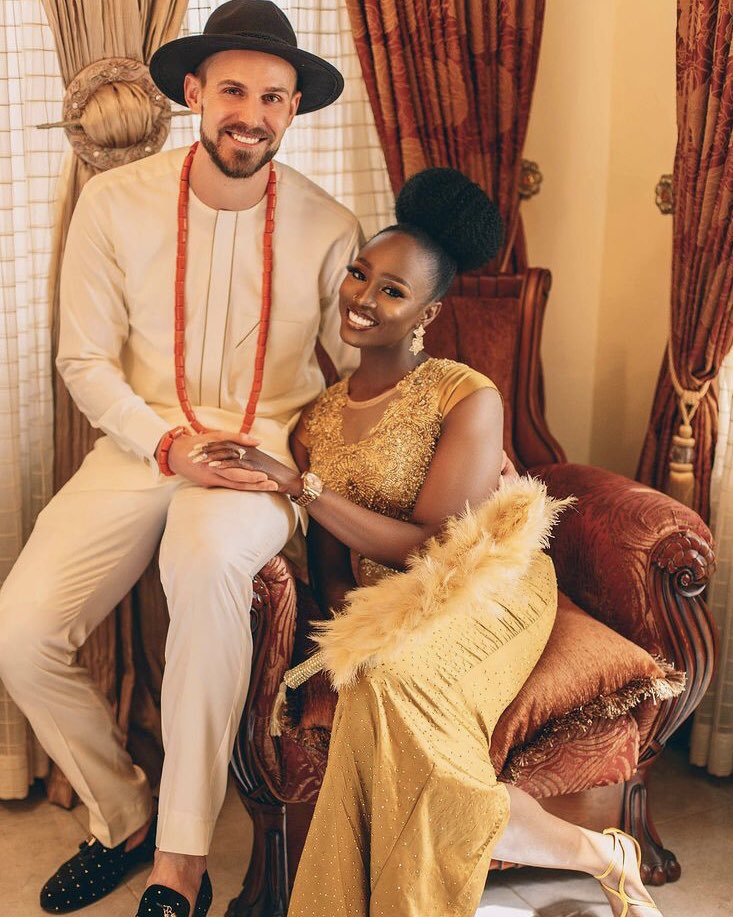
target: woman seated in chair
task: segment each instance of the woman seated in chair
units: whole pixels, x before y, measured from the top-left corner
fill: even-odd
[[[527,793],[498,782],[488,752],[495,723],[531,673],[547,642],[556,613],[557,591],[551,560],[541,551],[560,506],[547,498],[542,485],[527,478],[501,481],[502,400],[492,381],[460,363],[427,357],[421,346],[424,328],[438,317],[441,301],[457,271],[477,268],[498,253],[503,233],[498,212],[480,188],[452,169],[431,169],[408,180],[397,202],[398,223],[372,237],[351,265],[340,289],[341,336],[361,351],[361,364],[351,377],[330,387],[304,414],[293,437],[293,452],[302,475],[254,449],[224,443],[203,445],[204,459],[235,479],[240,468],[264,471],[276,489],[309,508],[312,575],[321,605],[341,612],[320,629],[318,658],[303,665],[308,675],[323,662],[339,692],[326,773],[296,878],[289,917],[355,917],[359,915],[472,916],[479,903],[491,859],[588,872],[600,880],[615,915],[649,917],[655,909],[640,880],[637,842],[613,828],[600,835],[548,815]]]

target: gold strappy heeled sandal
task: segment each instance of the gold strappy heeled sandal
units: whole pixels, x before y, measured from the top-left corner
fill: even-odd
[[[594,876],[601,884],[605,891],[619,899],[624,904],[620,917],[626,917],[630,907],[642,907],[655,910],[659,910],[652,900],[643,901],[630,897],[625,890],[626,874],[626,849],[620,840],[621,836],[632,841],[636,852],[637,866],[641,867],[641,851],[638,843],[635,838],[617,828],[606,828],[602,834],[612,836],[614,841],[613,856],[607,869],[602,874]],[[620,847],[621,853],[620,875],[617,890],[602,881],[609,876],[617,865],[617,852]]]

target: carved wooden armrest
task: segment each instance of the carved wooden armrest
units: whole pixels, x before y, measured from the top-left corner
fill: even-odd
[[[529,472],[545,481],[552,497],[576,496],[578,504],[564,513],[554,531],[550,551],[557,571],[559,587],[582,608],[652,654],[661,656],[687,674],[687,690],[675,701],[661,705],[659,719],[655,725],[653,745],[658,748],[699,703],[712,675],[716,649],[716,629],[702,595],[714,568],[712,535],[697,513],[660,492],[600,468],[567,463],[535,467]]]
[[[232,759],[232,768],[241,790],[254,801],[274,802],[273,788],[281,769],[279,743],[269,735],[270,715],[284,673],[291,663],[296,627],[297,607],[296,582],[289,565],[279,554],[265,566],[254,579],[254,591],[251,617],[253,644],[252,670],[249,690]]]

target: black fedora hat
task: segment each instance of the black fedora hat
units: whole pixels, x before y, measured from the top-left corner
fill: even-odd
[[[303,114],[323,108],[335,101],[342,92],[344,84],[343,77],[333,65],[315,55],[298,48],[295,34],[286,16],[271,0],[229,0],[214,11],[207,21],[202,35],[189,36],[166,43],[157,50],[150,61],[150,73],[158,87],[173,101],[186,105],[183,86],[186,74],[194,72],[206,58],[218,52],[230,50],[250,50],[268,53],[286,60],[296,69],[298,78],[297,86],[302,95],[298,114]]]

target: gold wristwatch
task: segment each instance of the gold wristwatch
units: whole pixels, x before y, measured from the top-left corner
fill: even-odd
[[[306,471],[301,475],[301,479],[303,487],[301,495],[297,497],[291,496],[290,499],[296,504],[300,506],[307,506],[318,498],[321,494],[324,486],[322,480],[314,473],[310,471]]]

